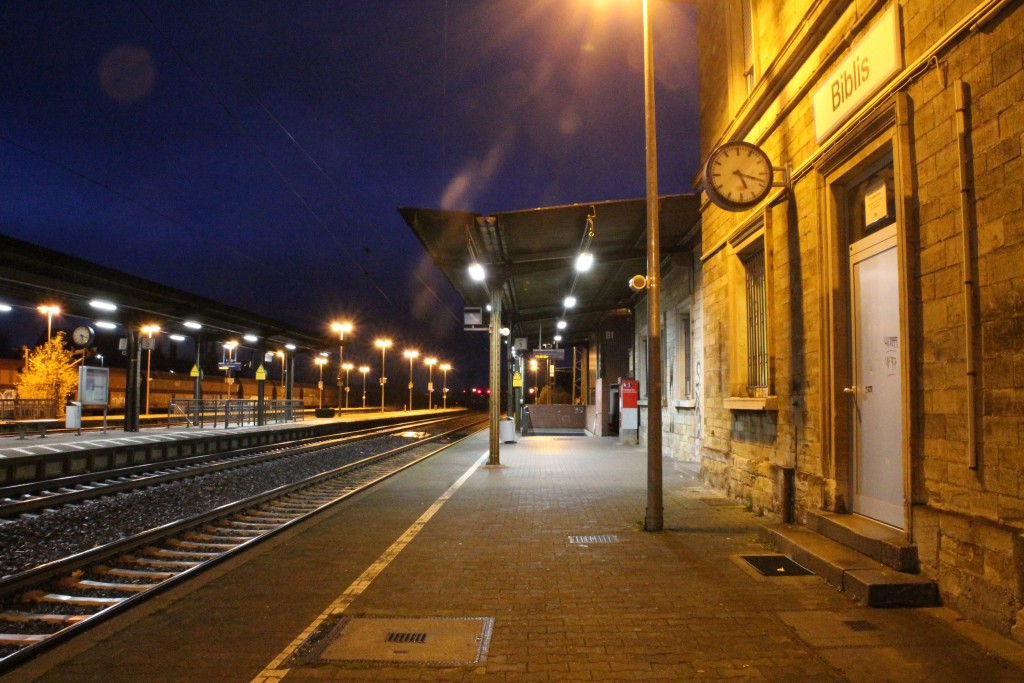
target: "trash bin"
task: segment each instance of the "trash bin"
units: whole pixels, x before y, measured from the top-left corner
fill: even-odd
[[[515,424],[513,418],[504,418],[499,421],[499,437],[501,442],[506,443],[515,443],[516,441]]]
[[[81,430],[82,405],[81,402],[73,401],[67,404],[65,408],[66,413],[65,418],[65,427],[69,429]]]

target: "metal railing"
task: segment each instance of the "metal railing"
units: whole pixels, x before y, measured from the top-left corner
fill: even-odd
[[[58,414],[57,402],[50,399],[0,399],[0,419],[5,421],[47,419],[55,419]]]
[[[216,427],[222,424],[225,428],[258,424],[259,412],[259,401],[255,399],[210,399],[172,398],[168,406],[168,426],[204,427],[208,425]],[[304,420],[305,412],[303,399],[263,400],[264,424],[300,421]]]

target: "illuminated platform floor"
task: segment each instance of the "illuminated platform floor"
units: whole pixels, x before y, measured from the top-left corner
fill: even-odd
[[[1024,646],[959,620],[944,608],[884,610],[862,607],[815,575],[763,576],[740,556],[770,554],[757,540],[763,519],[700,484],[694,465],[664,462],[664,532],[641,531],[646,501],[645,449],[594,437],[531,437],[501,447],[501,467],[486,467],[487,433],[481,433],[241,557],[27,664],[8,679],[52,681],[325,681],[395,680],[498,681],[688,680],[863,681],[1014,681],[1024,679]]]

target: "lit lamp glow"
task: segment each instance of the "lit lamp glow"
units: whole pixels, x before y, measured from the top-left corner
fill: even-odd
[[[403,355],[409,360],[409,381],[408,385],[409,393],[409,397],[408,410],[413,410],[413,360],[419,356],[419,352],[416,350],[406,350]]]
[[[374,344],[381,349],[382,357],[382,372],[380,380],[381,388],[381,412],[383,413],[385,409],[385,390],[387,378],[386,377],[385,362],[386,350],[392,346],[392,341],[389,339],[377,339]]]
[[[353,327],[350,322],[345,321],[343,322],[332,322],[331,329],[339,334],[339,367],[337,379],[339,390],[339,412],[341,409],[341,396],[343,383],[342,376],[342,370],[344,365],[343,356],[344,339],[346,332],[352,331]],[[347,385],[347,377],[344,383]],[[347,386],[345,386],[345,390],[347,393]]]
[[[447,381],[447,375],[448,371],[452,369],[451,365],[448,363],[443,363],[438,367],[442,370],[444,379],[443,380],[443,408],[446,409],[447,407],[447,396],[448,392]]]
[[[362,406],[365,410],[366,406],[366,376],[370,369],[369,367],[364,365],[358,368],[363,377],[362,398]]]
[[[344,389],[345,397],[345,408],[347,409],[349,406],[349,394],[350,390],[349,379],[349,373],[354,366],[352,363],[344,363],[342,366],[345,372],[345,385]]]
[[[428,410],[433,410],[432,401],[433,386],[432,379],[432,368],[437,362],[437,358],[429,357],[423,360],[428,367]]]

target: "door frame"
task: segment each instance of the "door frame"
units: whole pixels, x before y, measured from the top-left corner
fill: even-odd
[[[913,349],[918,348],[920,340],[913,334],[918,313],[908,294],[913,271],[909,254],[916,253],[916,216],[912,209],[912,164],[909,127],[909,99],[905,93],[895,93],[845,136],[831,145],[816,164],[821,225],[821,332],[823,350],[821,420],[823,428],[823,474],[834,491],[827,498],[836,512],[851,512],[853,451],[852,430],[852,402],[842,389],[853,384],[852,354],[853,350],[849,242],[846,226],[846,193],[855,178],[891,153],[894,173],[901,339],[907,341],[900,344],[901,413],[902,433],[901,454],[903,474],[905,536],[912,541],[913,476],[911,436],[917,421],[914,417],[917,392],[912,380]]]

